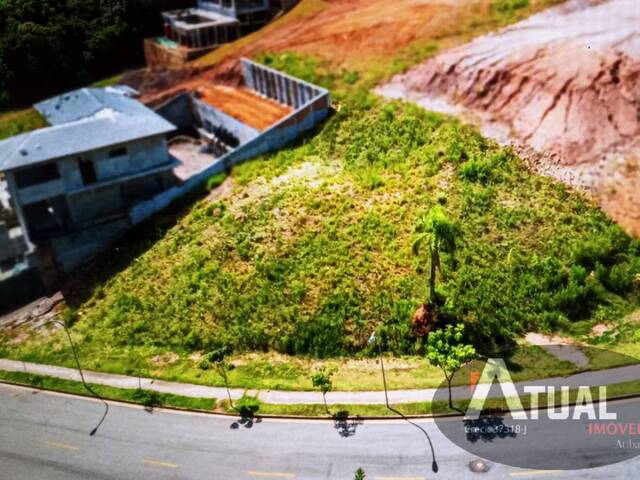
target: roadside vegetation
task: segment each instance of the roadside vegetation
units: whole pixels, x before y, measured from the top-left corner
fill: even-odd
[[[216,407],[218,401],[214,398],[204,398],[188,397],[140,389],[125,389],[101,385],[89,384],[90,388],[104,399],[137,403],[149,407],[165,407],[213,411]],[[0,371],[0,380],[15,384],[29,386],[54,391],[93,397],[80,382],[18,372],[8,372]]]
[[[188,397],[138,389],[124,389],[92,384],[89,387],[106,400],[123,401],[142,405],[148,408],[170,408],[194,410],[203,412],[237,414],[245,418],[256,417],[263,415],[321,417],[332,418],[337,422],[357,421],[357,417],[396,416],[398,411],[407,416],[458,414],[466,409],[468,402],[456,400],[452,410],[445,401],[406,403],[392,405],[395,412],[382,405],[342,404],[330,406],[333,413],[328,413],[325,405],[321,404],[278,405],[264,403],[254,397],[245,395],[232,406],[228,400],[218,400],[214,398]],[[17,372],[0,372],[0,381],[58,392],[90,396],[83,385],[79,382]],[[637,395],[640,390],[640,381],[631,381],[607,386],[607,400]],[[507,409],[507,403],[505,398],[489,398],[485,404],[485,409],[491,410]],[[543,408],[549,404],[548,395],[542,395],[539,399],[538,405]],[[577,396],[577,389],[572,389],[569,393],[569,404],[575,403]],[[520,398],[522,404],[525,409],[530,407],[530,397],[525,395]],[[592,387],[590,391],[594,400],[599,399],[600,392],[599,387]],[[561,401],[561,392],[557,391],[555,396],[554,405],[559,405]]]

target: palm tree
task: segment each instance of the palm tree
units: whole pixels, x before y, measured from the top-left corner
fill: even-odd
[[[449,220],[441,206],[436,206],[430,210],[427,214],[420,217],[416,226],[412,251],[416,256],[426,247],[430,258],[429,289],[429,302],[431,306],[435,305],[436,297],[436,292],[435,288],[437,271],[440,270],[440,256],[441,252],[448,253],[453,253],[456,245],[457,227]]]

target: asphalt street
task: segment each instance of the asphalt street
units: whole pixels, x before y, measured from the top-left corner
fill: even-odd
[[[150,413],[141,408],[111,403],[108,416],[95,436],[88,435],[103,415],[104,405],[96,401],[64,395],[41,392],[32,389],[2,385],[0,389],[0,480],[26,479],[193,479],[222,480],[245,479],[326,479],[351,480],[357,467],[363,467],[369,480],[393,480],[505,478],[638,479],[640,461],[636,459],[597,469],[569,471],[526,470],[493,463],[489,473],[480,474],[469,472],[468,463],[476,457],[446,439],[430,419],[419,423],[433,438],[440,469],[438,474],[431,473],[431,458],[423,433],[401,421],[369,421],[359,424],[336,425],[327,421],[266,420],[242,425],[234,418],[158,410]],[[599,452],[584,452],[595,456]]]

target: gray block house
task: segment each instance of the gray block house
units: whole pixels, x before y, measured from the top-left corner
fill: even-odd
[[[169,155],[167,148],[167,135],[175,131],[176,127],[131,97],[133,90],[124,88],[84,88],[49,99],[34,106],[52,126],[16,136],[0,142],[0,170],[3,174],[28,246],[29,250],[53,248],[55,256],[64,263],[74,264],[87,250],[98,249],[109,235],[108,230],[119,231],[118,222],[124,222],[131,207],[173,186],[175,181],[172,171],[178,162]],[[84,236],[80,241],[84,248],[78,248],[78,236],[81,232]]]

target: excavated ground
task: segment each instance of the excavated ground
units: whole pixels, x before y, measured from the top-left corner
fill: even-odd
[[[200,86],[197,90],[200,94],[202,100],[222,111],[259,131],[264,131],[292,112],[292,108],[261,96],[246,88],[237,88],[221,85]]]
[[[301,52],[329,61],[332,66],[339,67],[390,55],[416,42],[427,41],[452,35],[459,29],[461,19],[467,19],[488,11],[490,0],[363,0],[302,0],[298,6],[286,16],[235,44],[228,45],[196,62],[192,67],[180,70],[142,70],[126,73],[124,81],[142,92],[142,100],[151,105],[156,105],[176,94],[214,80],[235,86],[240,84],[240,73],[237,59],[244,56],[250,57],[259,52],[292,51]]]
[[[636,0],[571,0],[494,34],[487,35],[432,59],[378,89],[384,96],[414,100],[429,109],[456,114],[481,126],[484,133],[502,142],[513,142],[526,156],[534,169],[576,186],[584,187],[595,195],[603,208],[632,234],[640,235],[640,36],[640,3]]]

